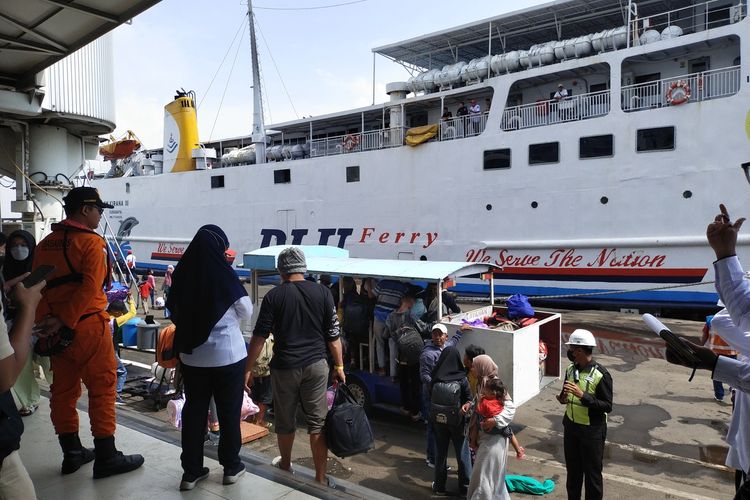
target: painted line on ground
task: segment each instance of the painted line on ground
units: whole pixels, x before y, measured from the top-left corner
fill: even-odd
[[[687,464],[696,465],[724,472],[734,472],[733,470],[724,465],[707,462],[697,459],[675,455],[634,445],[624,444],[607,441],[607,445],[616,447],[624,451],[635,452],[654,457],[682,462]],[[564,433],[554,430],[528,426],[524,428],[537,432],[562,438]]]
[[[667,487],[663,487],[650,483],[605,472],[603,472],[603,478],[608,481],[612,481],[664,494],[670,497],[684,498],[690,500],[716,500],[716,497],[707,497],[685,492]],[[532,456],[527,454],[524,459],[538,464],[566,470],[564,465],[556,461]]]

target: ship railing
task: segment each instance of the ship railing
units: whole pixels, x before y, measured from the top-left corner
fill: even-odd
[[[727,5],[724,0],[709,0],[705,2],[693,3],[686,6],[652,15],[633,21],[633,29],[637,29],[641,32],[650,31],[655,31],[662,34],[662,39],[669,38],[663,34],[665,28],[675,26],[679,27],[683,35],[702,31],[742,21],[747,15],[747,0],[733,1],[733,5]],[[724,16],[722,11],[727,12]]]
[[[479,114],[461,116],[445,119],[441,119],[438,140],[440,141],[451,140],[480,135],[485,130],[489,114],[489,110]]]
[[[395,127],[357,133],[346,134],[328,138],[311,140],[310,153],[310,157],[318,157],[372,150],[382,149],[401,146],[404,142],[404,128],[400,127]]]
[[[629,112],[721,98],[736,94],[740,87],[740,65],[673,77],[654,81],[622,87],[622,105],[624,110]]]
[[[543,126],[595,118],[608,114],[610,109],[610,91],[598,91],[590,93],[571,96],[560,100],[539,100],[533,103],[509,107],[504,110],[501,127],[504,131],[508,131]]]

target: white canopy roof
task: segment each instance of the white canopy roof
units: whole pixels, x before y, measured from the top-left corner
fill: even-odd
[[[306,256],[308,273],[342,275],[356,277],[372,277],[382,279],[438,281],[450,276],[454,278],[501,270],[497,266],[463,262],[398,260],[353,258],[348,257],[349,252],[335,247],[319,246],[300,246]],[[274,246],[260,249],[244,254],[243,262],[246,269],[272,271],[276,270],[276,259],[279,253],[289,246]]]

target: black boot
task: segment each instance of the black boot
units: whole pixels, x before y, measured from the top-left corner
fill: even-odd
[[[61,471],[63,475],[74,473],[83,465],[92,461],[95,457],[94,451],[83,447],[79,438],[78,433],[59,434],[58,438],[64,455]]]
[[[138,468],[144,463],[144,457],[138,454],[130,455],[125,455],[115,448],[114,436],[102,438],[94,438],[95,452],[95,460],[93,468],[94,479],[102,478],[110,476],[129,472]]]

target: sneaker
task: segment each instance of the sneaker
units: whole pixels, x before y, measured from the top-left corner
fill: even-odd
[[[33,414],[38,409],[38,405],[33,404],[31,405],[26,406],[22,407],[19,411],[19,414],[23,417],[29,416]]]
[[[229,470],[225,469],[222,483],[225,485],[229,485],[234,484],[238,481],[241,476],[245,474],[246,469],[244,464],[240,463],[236,469],[231,469]]]
[[[126,403],[123,399],[121,395],[119,393],[116,395],[115,404],[118,405],[125,405]]]
[[[179,488],[180,491],[186,491],[191,490],[195,487],[198,482],[203,480],[207,478],[209,474],[209,470],[207,467],[203,467],[201,471],[200,475],[196,476],[191,474],[185,473],[183,474],[181,482]]]
[[[327,486],[332,489],[336,489],[337,487],[337,485],[333,477],[328,475],[326,475]]]
[[[435,486],[435,482],[432,482],[431,487],[432,491],[432,495],[438,497],[446,497],[447,495],[446,491],[436,491]]]
[[[435,466],[434,462],[430,461],[431,460],[426,460],[426,465],[430,468],[434,469],[435,467]]]

